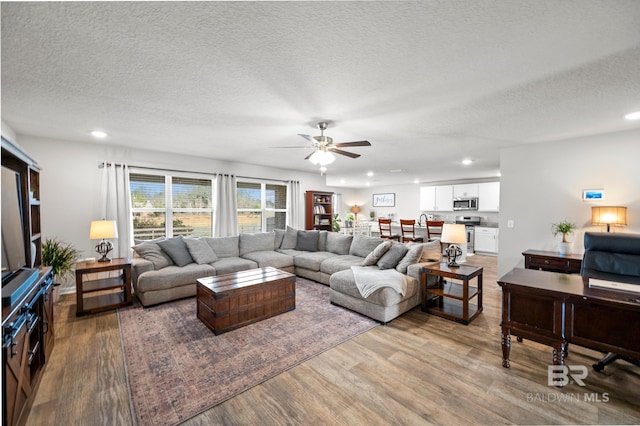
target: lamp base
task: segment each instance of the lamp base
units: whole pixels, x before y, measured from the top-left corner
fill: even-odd
[[[101,242],[96,245],[95,249],[97,253],[101,255],[100,259],[98,259],[98,262],[110,262],[111,260],[108,256],[107,258],[108,253],[113,249],[113,244],[109,241],[107,241],[103,239]]]
[[[445,253],[448,259],[447,266],[451,268],[459,267],[462,266],[455,261],[462,255],[462,250],[457,244],[451,244],[445,249]]]

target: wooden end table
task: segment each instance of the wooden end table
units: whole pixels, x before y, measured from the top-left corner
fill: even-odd
[[[423,311],[467,325],[482,312],[482,281],[483,267],[463,265],[456,267],[449,267],[445,261],[437,264],[426,266],[421,269],[421,281],[423,296],[421,307]],[[438,277],[437,287],[427,288],[427,275],[433,275]],[[460,279],[463,283],[444,282],[444,278]],[[469,283],[473,278],[477,278],[477,285],[471,287]],[[476,304],[469,303],[472,298],[476,298]]]
[[[76,266],[76,295],[77,303],[76,316],[80,316],[112,309],[131,304],[132,303],[131,286],[131,261],[126,258],[115,258],[108,262],[79,262]],[[85,275],[93,273],[101,273],[111,271],[122,271],[115,277],[101,278],[90,280],[85,280]]]
[[[535,250],[529,249],[522,253],[525,260],[525,269],[537,269],[545,271],[568,273],[574,273],[579,274],[581,269],[583,254],[560,254],[559,252]]]

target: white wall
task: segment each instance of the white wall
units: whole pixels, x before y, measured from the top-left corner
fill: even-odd
[[[500,245],[498,261],[499,277],[514,267],[524,267],[522,252],[527,249],[556,251],[561,236],[552,237],[551,224],[565,219],[578,225],[579,229],[570,239],[574,242],[574,253],[584,253],[583,238],[586,231],[606,232],[606,228],[591,225],[591,205],[615,205],[627,207],[627,227],[612,228],[612,232],[640,232],[640,130],[617,133],[557,142],[532,144],[503,150],[501,156]],[[582,201],[583,189],[605,189],[605,200],[598,202]],[[515,228],[506,228],[507,220],[514,220]]]
[[[131,165],[210,173],[231,173],[240,176],[279,180],[299,180],[303,192],[309,189],[329,191],[337,189],[325,186],[325,178],[318,173],[305,173],[245,164],[225,162],[206,158],[176,155],[153,151],[130,149],[100,144],[89,144],[47,139],[23,135],[17,135],[20,145],[35,158],[42,169],[40,180],[41,184],[41,211],[42,233],[44,238],[58,237],[62,240],[72,244],[82,252],[82,257],[96,257],[94,249],[95,242],[88,239],[91,221],[100,218],[100,190],[102,171],[98,166],[101,160]]]

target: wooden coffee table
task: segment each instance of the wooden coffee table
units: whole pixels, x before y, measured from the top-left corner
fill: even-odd
[[[295,275],[272,267],[266,267],[233,273],[197,279],[197,317],[217,335],[247,325],[290,311],[295,309]]]

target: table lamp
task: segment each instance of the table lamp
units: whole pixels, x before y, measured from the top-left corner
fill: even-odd
[[[353,205],[355,206],[352,206],[350,211],[355,214],[355,219],[357,222],[357,216],[361,209],[360,208],[358,205]]]
[[[105,240],[109,238],[118,238],[117,226],[115,221],[103,220],[98,221],[92,221],[90,229],[90,239],[102,239],[96,246],[95,251],[103,256],[97,261],[102,262],[108,262],[112,260],[106,256],[113,248],[113,244],[109,241]]]
[[[607,232],[610,232],[610,225],[619,226],[627,225],[626,216],[627,207],[615,206],[601,206],[595,207],[592,207],[592,225],[602,225],[606,224],[607,228]]]
[[[447,266],[452,267],[457,267],[461,266],[455,261],[462,255],[462,251],[460,244],[467,244],[467,236],[464,224],[444,224],[442,229],[441,242],[445,243],[449,243],[449,245],[445,250],[448,260]]]

